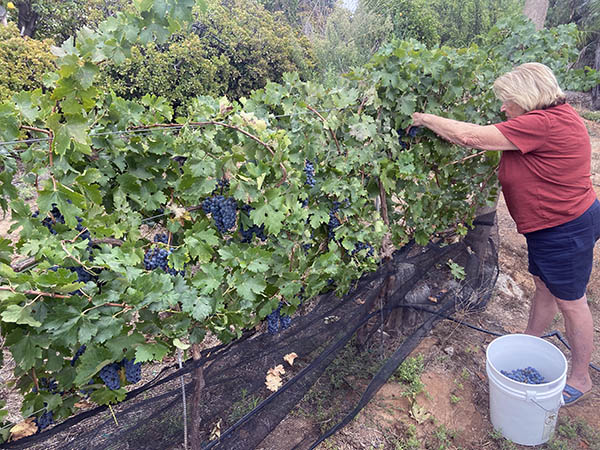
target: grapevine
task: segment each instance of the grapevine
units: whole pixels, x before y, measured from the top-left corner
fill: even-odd
[[[491,76],[486,55],[475,48],[464,51],[428,49],[412,41],[385,46],[367,67],[356,70],[331,90],[301,81],[296,74],[287,74],[281,84],[269,83],[241,103],[208,97],[192,99],[187,117],[175,117],[172,108],[159,98],[147,95],[139,103],[125,100],[99,86],[95,77],[100,60],[121,60],[134,43],[164,42],[170,29],[192,14],[190,0],[165,0],[165,10],[155,11],[153,2],[138,2],[138,15],[119,14],[98,31],[85,31],[74,41],[56,50],[61,69],[49,79],[48,91],[21,93],[18,101],[0,104],[0,142],[45,136],[47,141],[32,143],[21,162],[36,196],[34,207],[23,201],[11,186],[16,173],[15,157],[1,152],[0,206],[9,210],[20,238],[14,243],[0,237],[1,288],[0,329],[17,367],[18,386],[25,395],[23,411],[40,411],[43,395],[30,374],[55,381],[57,395],[84,397],[101,405],[123,401],[126,384],[140,381],[142,365],[174,353],[178,339],[198,344],[209,331],[226,343],[265,321],[270,334],[287,329],[300,302],[333,288],[342,296],[358,277],[376,268],[384,235],[398,248],[413,238],[421,245],[443,230],[463,230],[472,222],[476,209],[497,194],[492,178],[497,160],[440,141],[425,130],[397,132],[408,128],[411,113],[436,103],[439,110],[453,104],[458,117],[486,123],[496,108],[489,86]],[[63,402],[38,419],[40,427],[75,413],[77,401]],[[10,267],[12,255],[34,259],[35,266],[17,272]],[[389,217],[384,220],[377,203],[383,201]],[[445,89],[448,73],[453,75],[453,90]]]

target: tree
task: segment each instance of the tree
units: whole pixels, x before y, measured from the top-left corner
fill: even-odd
[[[15,5],[18,10],[18,25],[21,35],[40,39],[53,38],[58,44],[75,35],[77,30],[84,26],[93,28],[103,20],[118,11],[132,8],[132,0],[16,0]]]
[[[597,70],[600,69],[600,0],[552,0],[548,12],[548,21],[550,26],[572,23],[576,24],[580,32],[580,42],[581,50],[577,63],[577,67],[591,67]],[[597,85],[591,89],[592,97],[592,107],[595,109],[600,109],[600,86]]]
[[[27,36],[32,37],[35,31],[37,22],[39,15],[35,10],[33,6],[33,0],[20,0],[15,3],[15,5],[18,10],[18,27],[22,36]]]
[[[537,30],[543,29],[546,18],[547,11],[549,6],[549,0],[526,0],[523,10],[524,15],[530,18],[535,25]]]
[[[456,47],[465,47],[474,42],[480,42],[483,36],[497,21],[501,17],[509,12],[521,7],[521,0],[434,0],[430,1],[416,0],[362,0],[361,5],[372,13],[391,17],[393,22],[393,36],[400,39],[415,38],[429,45],[441,44]]]

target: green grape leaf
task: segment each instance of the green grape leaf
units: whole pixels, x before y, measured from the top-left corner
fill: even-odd
[[[169,352],[169,348],[165,345],[161,343],[151,343],[147,344],[141,344],[136,347],[135,356],[135,361],[141,363],[151,361],[161,361]]]
[[[28,325],[35,328],[39,327],[43,324],[32,317],[32,307],[31,305],[23,307],[16,305],[9,305],[0,315],[3,321],[9,323],[14,323],[22,325]]]

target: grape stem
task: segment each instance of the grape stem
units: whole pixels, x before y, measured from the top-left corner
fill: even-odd
[[[339,143],[335,134],[331,127],[328,127],[328,131],[330,132],[331,136],[335,142],[336,146],[338,150],[338,154],[341,154],[341,149]],[[314,113],[320,118],[323,123],[326,123],[326,121],[322,115],[316,110],[309,105],[306,105],[308,109]]]
[[[274,158],[276,156],[275,151],[266,143],[256,136],[236,126],[217,121],[202,121],[200,122],[191,122],[186,125],[199,127],[209,125],[216,125],[235,130],[258,143],[267,149]],[[156,128],[183,128],[185,125],[179,124],[157,124],[138,126],[127,129],[129,130]],[[281,186],[287,178],[287,171],[281,161],[279,164],[283,172],[283,176],[277,186]]]
[[[470,155],[459,160],[449,163],[442,167],[447,167],[447,166],[456,164],[467,161],[468,160],[485,154],[489,150],[486,150]]]
[[[13,287],[9,286],[0,286],[0,291],[9,291],[16,294],[19,293],[23,293],[29,295],[34,295],[53,298],[66,299],[70,298],[73,296],[52,293],[48,293],[34,290],[16,291]]]
[[[43,133],[49,136],[50,140],[49,141],[49,163],[50,167],[53,167],[53,155],[54,139],[54,135],[52,130],[47,130],[35,127],[26,126],[21,124],[21,128],[25,130],[39,132]],[[53,183],[53,187],[56,192],[57,187],[56,180],[52,173],[51,176]]]

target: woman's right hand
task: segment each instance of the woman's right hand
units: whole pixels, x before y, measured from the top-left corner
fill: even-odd
[[[424,113],[417,112],[413,113],[412,117],[413,123],[412,121],[411,127],[414,126],[424,126],[425,116],[427,115]]]

